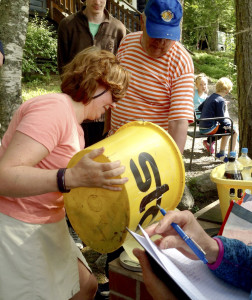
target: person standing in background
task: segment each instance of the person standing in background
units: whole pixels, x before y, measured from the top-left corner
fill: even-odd
[[[3,65],[5,60],[5,56],[3,46],[1,40],[0,43],[0,67]]]
[[[165,129],[172,136],[182,154],[183,152],[187,136],[188,122],[194,122],[193,96],[194,80],[194,69],[193,62],[188,52],[180,43],[180,22],[183,14],[181,3],[177,0],[170,0],[166,1],[158,0],[149,0],[142,15],[141,22],[143,31],[131,33],[126,36],[121,43],[118,51],[117,56],[122,65],[131,72],[131,80],[125,97],[121,99],[116,108],[111,113],[111,130],[109,134],[113,134],[117,129],[126,123],[131,121],[142,120],[155,123]]]
[[[58,30],[58,44],[57,57],[59,74],[62,75],[62,67],[71,61],[77,53],[88,47],[95,45],[103,50],[106,50],[116,54],[117,50],[122,39],[126,34],[126,29],[122,22],[114,18],[105,8],[106,4],[106,0],[86,0],[86,6],[83,6],[80,11],[65,18],[60,22]],[[85,136],[86,147],[87,147],[101,140],[105,137],[106,130],[104,130],[104,125],[105,115],[102,115],[99,119],[94,121],[86,120],[82,125]]]

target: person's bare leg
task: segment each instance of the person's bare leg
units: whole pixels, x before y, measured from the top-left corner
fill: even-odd
[[[232,147],[231,151],[235,151],[236,147],[236,144],[238,136],[237,132],[234,132],[233,134],[232,143]],[[229,150],[230,148],[230,141],[229,143]]]
[[[96,280],[95,276],[91,273],[89,271],[83,264],[82,262],[78,260],[79,277],[80,281],[80,291],[71,298],[71,300],[90,300],[94,299],[98,286],[97,280]]]
[[[229,136],[223,136],[221,139],[220,151],[224,151],[225,152],[226,147],[228,140]]]

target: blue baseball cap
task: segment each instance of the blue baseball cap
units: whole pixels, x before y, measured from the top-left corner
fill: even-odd
[[[152,38],[158,38],[176,40],[180,40],[180,22],[183,14],[182,7],[179,0],[149,0],[146,5],[144,12],[146,16],[146,26],[147,34]]]

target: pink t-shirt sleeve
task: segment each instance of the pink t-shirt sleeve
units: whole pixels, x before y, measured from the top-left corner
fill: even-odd
[[[48,149],[49,153],[59,144],[63,133],[67,125],[68,111],[65,106],[66,106],[67,102],[63,101],[58,101],[54,96],[51,101],[42,101],[34,102],[30,105],[25,106],[19,113],[21,113],[22,117],[16,129],[17,130],[27,135],[43,145]]]
[[[70,98],[64,94],[49,94],[42,95],[27,101],[16,111],[2,140],[2,144],[0,148],[0,157],[5,152],[14,135],[17,130],[28,136],[46,147],[49,152],[47,156],[37,163],[36,167],[43,169],[57,169],[66,167],[73,156],[84,147],[84,137],[82,128],[78,123],[76,117]],[[15,198],[0,196],[1,200],[0,211],[5,214],[17,219],[30,223],[42,224],[47,223],[56,222],[65,217],[63,198],[60,192],[55,192],[49,193],[21,198]]]

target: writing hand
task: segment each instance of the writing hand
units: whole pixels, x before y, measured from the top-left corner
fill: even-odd
[[[209,236],[208,236],[204,230],[197,221],[191,212],[187,211],[168,211],[162,220],[158,223],[152,225],[145,229],[149,236],[157,234],[161,235],[163,237],[154,242],[162,249],[176,248],[182,253],[189,258],[194,260],[198,259],[198,258],[184,241],[177,233],[171,225],[172,222],[176,223],[184,230],[186,234],[196,242],[206,253],[206,257],[209,263],[212,263],[216,261],[219,252],[219,248],[217,242]]]

